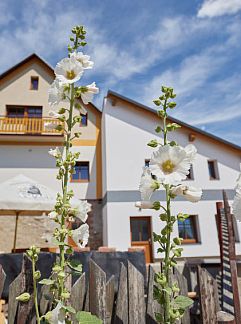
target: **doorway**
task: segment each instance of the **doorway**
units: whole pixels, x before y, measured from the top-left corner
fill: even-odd
[[[146,263],[150,263],[153,262],[152,249],[152,240],[151,221],[151,217],[147,216],[143,217],[130,217],[131,246],[136,247],[143,247],[145,250],[145,255]]]

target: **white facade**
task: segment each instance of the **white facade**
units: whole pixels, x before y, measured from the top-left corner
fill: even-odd
[[[162,225],[158,217],[160,212],[152,210],[144,210],[140,211],[133,205],[141,198],[138,190],[141,173],[146,159],[150,158],[153,149],[146,145],[150,140],[158,138],[155,132],[156,125],[160,124],[160,119],[152,112],[143,106],[131,101],[110,91],[105,99],[102,115],[102,138],[105,151],[103,155],[103,187],[104,205],[103,209],[104,239],[105,244],[124,251],[131,246],[130,223],[130,217],[150,216],[152,230],[159,234]],[[235,184],[240,171],[241,150],[233,145],[229,145],[202,132],[187,126],[171,134],[170,140],[175,140],[183,147],[190,143],[189,138],[190,134],[195,135],[194,144],[198,151],[193,167],[194,180],[185,181],[186,183],[203,189],[203,200],[195,204],[179,199],[172,204],[172,211],[174,215],[180,212],[196,215],[196,222],[198,242],[191,244],[183,244],[183,258],[192,258],[217,259],[219,255],[218,235],[215,217],[216,211],[216,202],[222,201],[222,188],[227,191],[229,198],[233,197]],[[218,180],[209,180],[208,160],[216,160],[219,175]],[[156,253],[157,246],[152,249],[154,260],[161,256]],[[237,243],[237,254],[241,256],[241,244]],[[175,236],[179,235],[177,225],[175,231]],[[239,230],[241,230],[241,225],[238,224]]]

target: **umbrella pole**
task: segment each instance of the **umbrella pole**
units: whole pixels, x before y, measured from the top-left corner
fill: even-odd
[[[16,248],[17,234],[18,220],[20,212],[17,211],[16,214],[15,226],[14,239],[13,248],[13,252],[16,252]]]

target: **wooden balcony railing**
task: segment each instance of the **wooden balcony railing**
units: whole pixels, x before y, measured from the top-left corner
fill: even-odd
[[[51,118],[29,118],[23,117],[24,118],[15,117],[0,117],[0,134],[9,134],[42,135],[63,135],[63,132],[58,130],[49,128],[48,125],[51,124],[58,125],[62,123],[59,120]]]

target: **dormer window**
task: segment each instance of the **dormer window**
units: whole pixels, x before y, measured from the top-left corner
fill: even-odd
[[[39,84],[39,77],[37,76],[32,76],[31,78],[31,82],[30,89],[33,90],[38,90]]]
[[[87,113],[85,114],[81,114],[81,121],[80,126],[84,127],[87,126],[88,122],[88,118]]]

